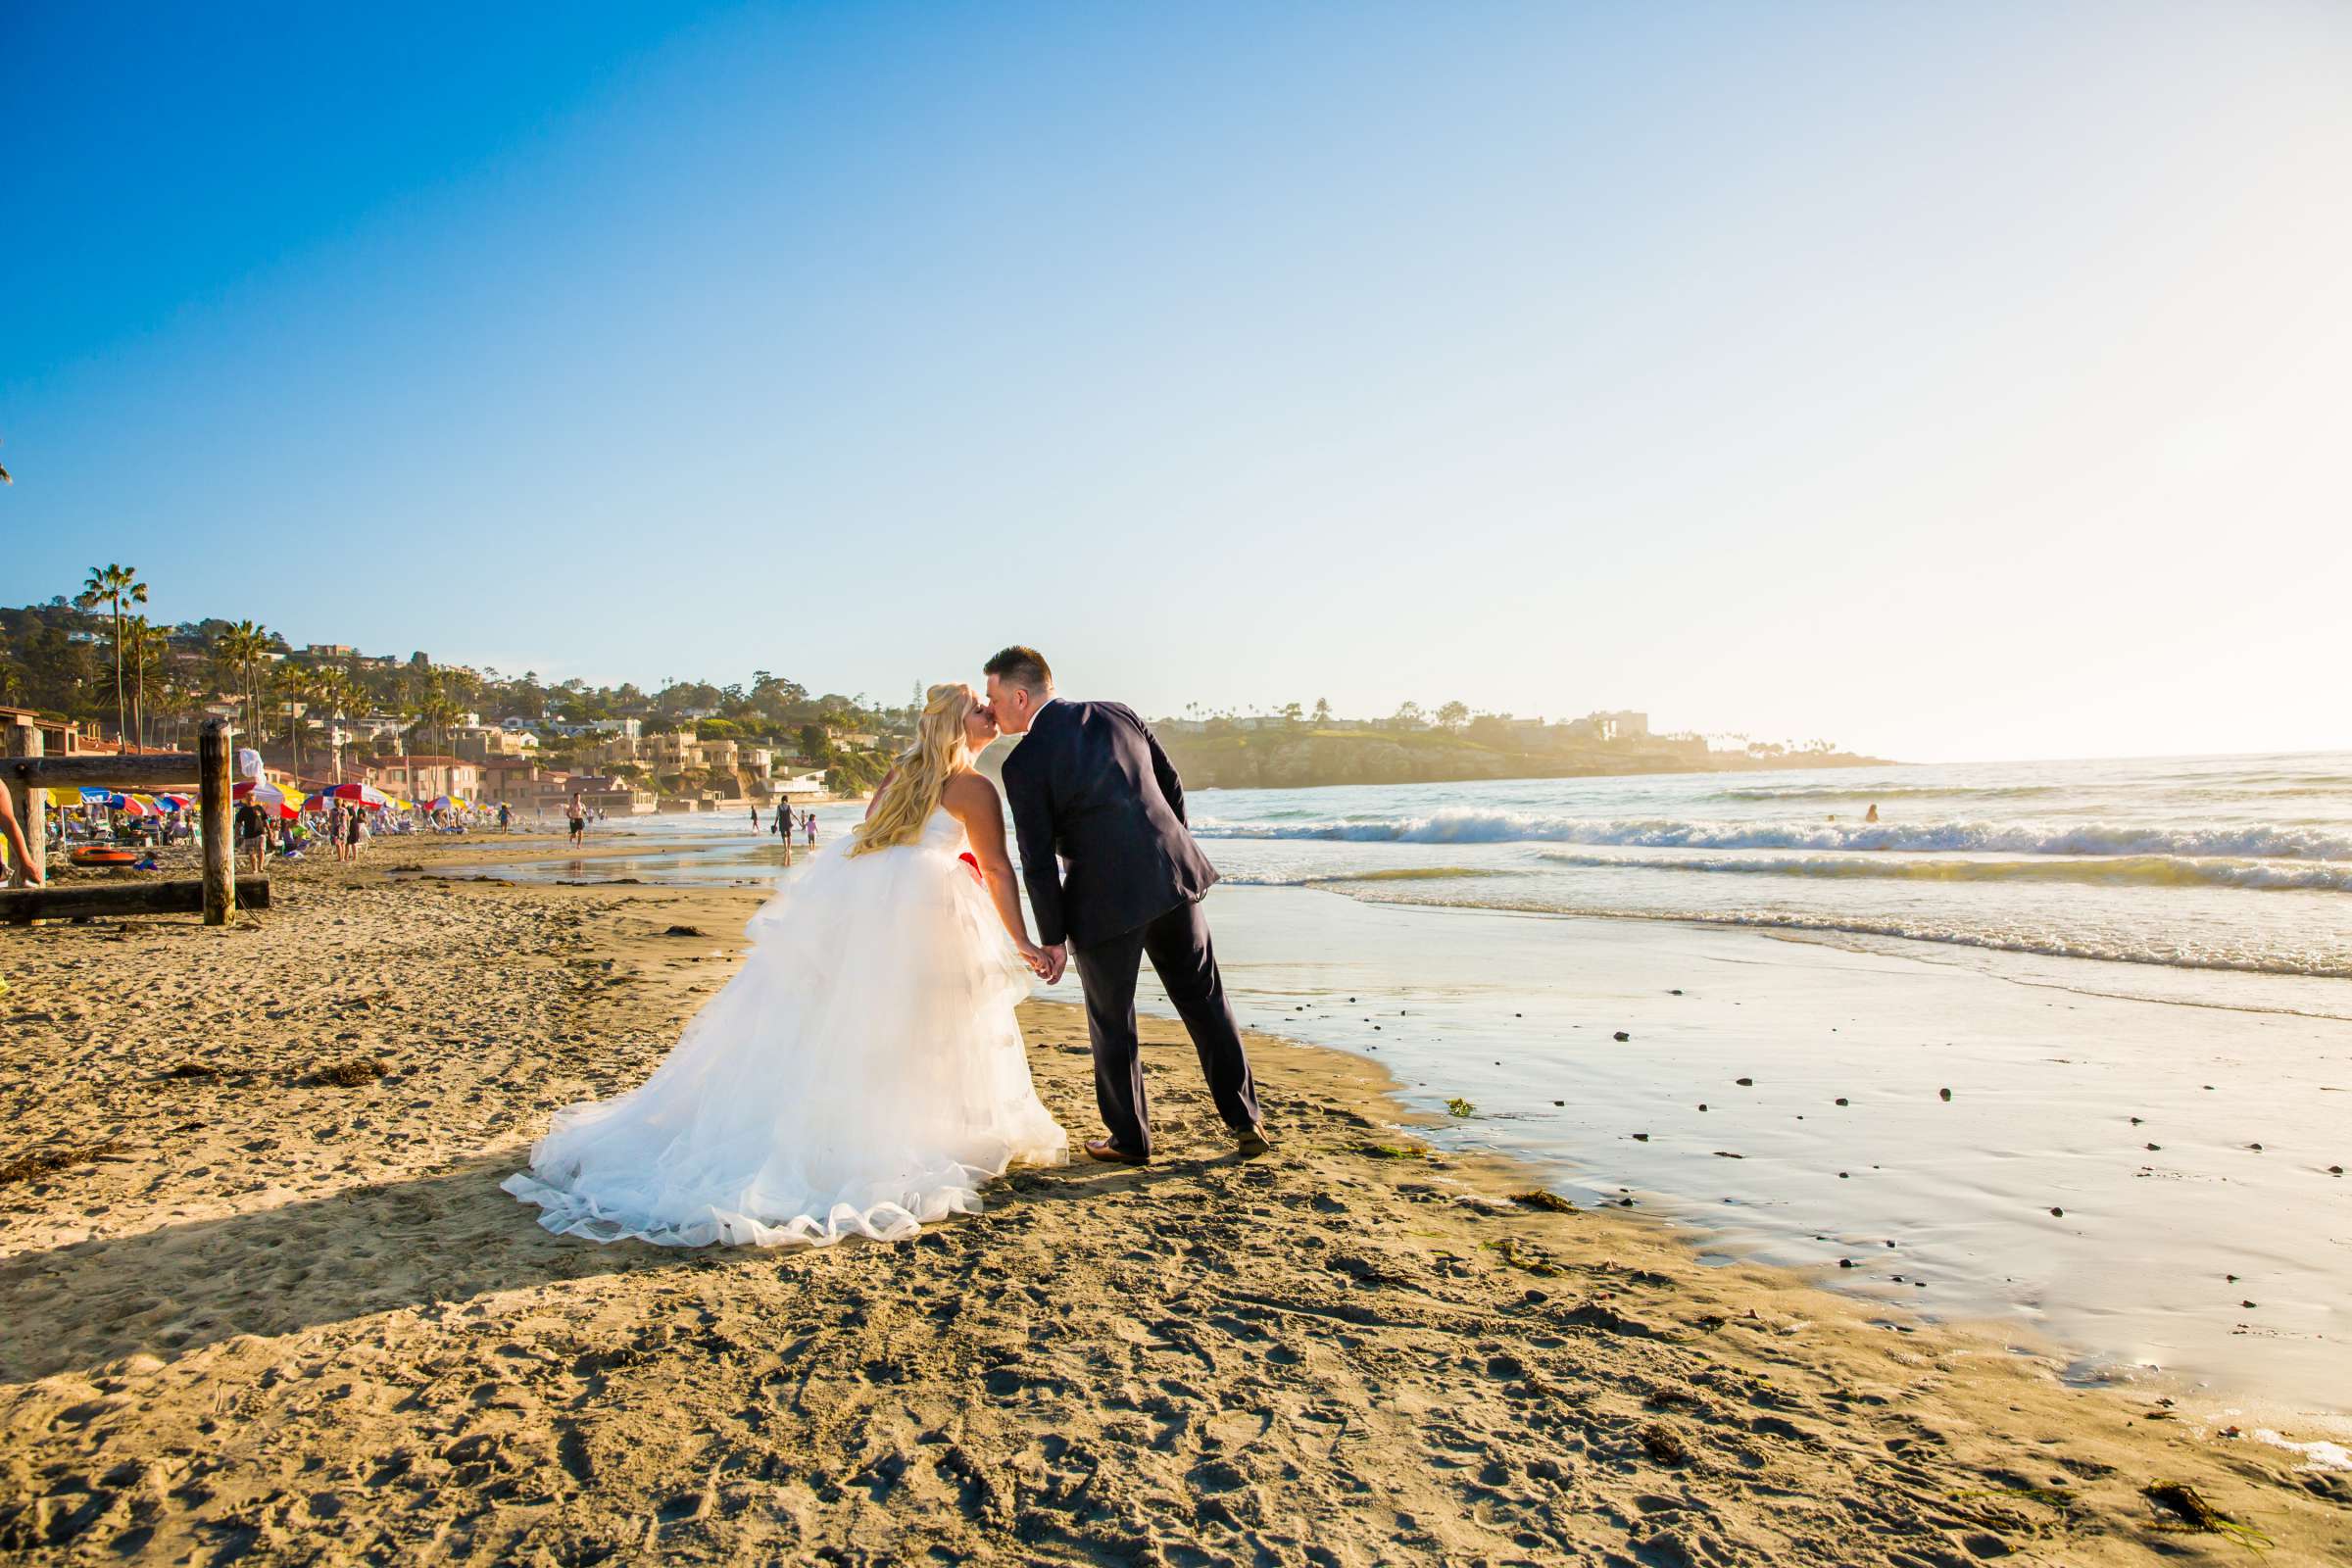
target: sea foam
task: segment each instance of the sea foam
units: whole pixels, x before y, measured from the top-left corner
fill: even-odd
[[[2352,864],[2294,862],[2139,855],[2022,859],[1936,859],[1865,855],[1690,858],[1662,860],[1546,851],[1540,858],[1563,866],[1832,878],[1867,878],[1934,882],[2056,882],[2161,887],[2231,887],[2261,890],[2352,892]]]
[[[2225,858],[2352,862],[2352,837],[2308,828],[2246,824],[2199,828],[2091,822],[2072,824],[1959,820],[1914,823],[1776,823],[1677,819],[1604,819],[1463,808],[1419,815],[1278,822],[1247,822],[1209,817],[1193,824],[1197,836],[1212,839],[1444,844],[1557,843],[1635,848],[1709,850],[1798,850],[2098,857],[2107,856]]]

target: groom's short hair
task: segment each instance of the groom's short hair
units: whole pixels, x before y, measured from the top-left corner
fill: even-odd
[[[1004,648],[984,664],[984,674],[1028,691],[1034,695],[1041,695],[1052,687],[1053,679],[1051,668],[1044,657],[1032,648],[1020,645]]]

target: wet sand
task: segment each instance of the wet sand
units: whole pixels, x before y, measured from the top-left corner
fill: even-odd
[[[738,956],[750,892],[386,880],[387,866],[549,850],[495,841],[375,845],[357,873],[320,862],[278,873],[279,906],[221,932],[165,919],[0,932],[0,1547],[29,1560],[279,1561],[740,1559],[1262,1562],[1971,1563],[2002,1555],[2072,1564],[2243,1556],[2235,1532],[2191,1533],[2143,1487],[2178,1480],[2278,1545],[2270,1561],[2333,1562],[2352,1554],[2352,1476],[2138,1391],[2068,1387],[2051,1360],[1761,1267],[1703,1265],[1676,1231],[1625,1211],[1526,1207],[1535,1177],[1494,1155],[1431,1150],[1371,1061],[1258,1036],[1251,1045],[1283,1147],[1267,1160],[1235,1159],[1171,1026],[1147,1028],[1165,1159],[1143,1172],[1082,1165],[1015,1175],[980,1214],[906,1243],[784,1253],[600,1248],[549,1236],[497,1186],[558,1104],[637,1083]],[[1075,1136],[1095,1130],[1082,1020],[1068,1006],[1032,1005],[1026,1017],[1041,1094]]]

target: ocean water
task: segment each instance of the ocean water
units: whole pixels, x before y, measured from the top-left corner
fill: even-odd
[[[1977,764],[1283,791],[1200,791],[1191,807],[1196,829],[1228,878],[1240,884],[1311,887],[1366,901],[1675,920],[1885,938],[2037,957],[2087,958],[2179,971],[2232,971],[2274,982],[2229,995],[2289,1007],[2343,1008],[2345,988],[2293,982],[2352,979],[2352,753],[2246,757]],[[2145,975],[2120,984],[2189,998],[2212,987]]]
[[[2352,1430],[2352,753],[2331,755],[1937,766],[1194,794],[1194,826],[1227,880],[1209,904],[1229,992],[1246,1025],[1362,1054],[1391,1070],[1433,1142],[1517,1154],[1581,1203],[1629,1204],[1686,1226],[1708,1256],[1800,1267],[1889,1311],[1987,1322],[2086,1379],[2144,1378],[2339,1438]],[[482,869],[501,876],[761,886],[781,868],[774,845],[732,816],[641,819],[591,833],[596,857]],[[843,839],[859,808],[820,809],[823,841]],[[1147,975],[1140,1005],[1168,1011]],[[1040,997],[1077,1001],[1071,980]]]

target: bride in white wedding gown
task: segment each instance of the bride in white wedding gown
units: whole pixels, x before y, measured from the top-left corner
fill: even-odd
[[[913,745],[902,756],[856,835],[786,881],[749,925],[754,946],[738,975],[688,1024],[678,1045],[642,1087],[614,1099],[566,1106],[505,1190],[541,1207],[548,1230],[602,1242],[631,1237],[665,1246],[831,1244],[851,1234],[897,1241],[947,1215],[980,1210],[979,1188],[1014,1163],[1062,1163],[1067,1138],[1036,1097],[1015,1013],[1041,954],[1027,939],[995,787],[971,768],[972,754],[996,735],[995,721],[965,685],[932,686]]]

